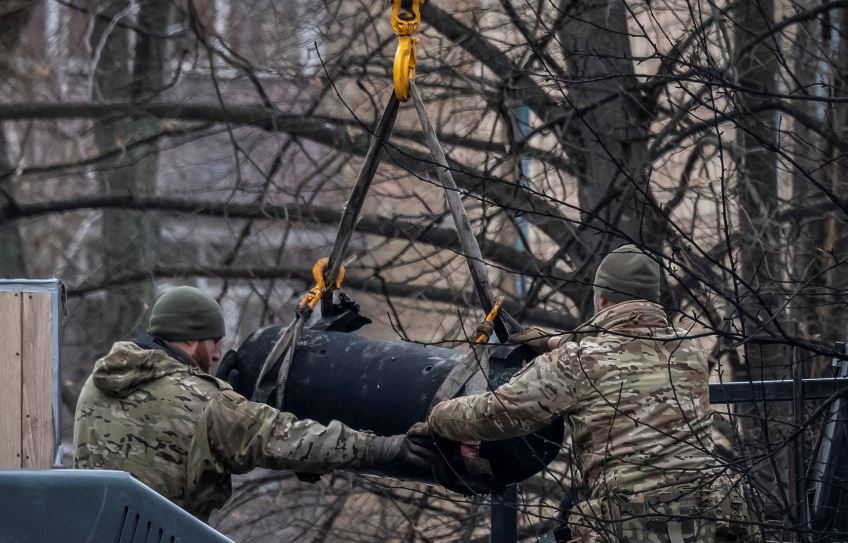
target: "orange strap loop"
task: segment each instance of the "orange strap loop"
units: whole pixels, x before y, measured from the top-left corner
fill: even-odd
[[[300,302],[297,309],[299,314],[305,311],[311,312],[322,298],[327,290],[327,287],[324,275],[329,264],[329,257],[324,257],[317,260],[312,269],[312,276],[315,284],[307,293]],[[345,272],[344,266],[341,266],[333,288],[340,289],[343,283]]]
[[[477,330],[478,334],[475,340],[476,345],[477,344],[487,343],[494,329],[494,322],[504,302],[504,297],[500,296],[496,300],[492,308],[482,323],[478,326]]]

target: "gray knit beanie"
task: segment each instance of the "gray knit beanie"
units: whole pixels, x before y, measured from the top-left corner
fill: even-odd
[[[180,341],[214,339],[222,338],[225,334],[225,323],[222,309],[215,299],[199,289],[182,285],[165,293],[158,298],[152,309],[149,322],[149,333],[168,341]]]
[[[629,244],[620,247],[608,254],[599,265],[595,276],[594,287],[596,294],[614,303],[637,299],[643,299],[655,302],[659,302],[660,290],[660,269],[658,263],[634,245]]]

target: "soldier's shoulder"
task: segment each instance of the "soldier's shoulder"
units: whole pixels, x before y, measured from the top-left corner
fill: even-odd
[[[581,350],[582,346],[581,347],[582,341],[578,338],[571,338],[560,342],[557,348],[554,352],[557,352],[561,355],[572,355],[577,353]]]
[[[194,367],[187,367],[186,375],[184,378],[201,388],[216,392],[231,391],[233,390],[230,384],[209,374],[198,368]]]
[[[93,381],[93,376],[89,375],[80,390],[77,400],[77,408],[89,401],[94,397],[100,395],[101,393],[95,385]]]
[[[156,388],[155,394],[160,397],[168,397],[175,398],[181,402],[186,402],[192,404],[205,404],[218,397],[224,392],[232,390],[229,384],[205,373],[198,368],[184,366],[180,371],[163,376],[150,385]]]
[[[222,391],[214,397],[208,406],[209,416],[218,424],[232,431],[240,431],[239,428],[246,427],[254,428],[258,425],[271,424],[278,414],[277,410],[268,405],[251,401],[233,390],[229,389]]]
[[[611,334],[596,334],[582,337],[572,349],[573,355],[586,356],[591,356],[603,354],[618,350],[623,342],[623,338],[619,336]]]
[[[573,380],[575,375],[575,368],[579,366],[579,362],[581,355],[582,347],[580,343],[575,341],[567,340],[560,343],[557,348],[536,358],[533,363],[529,364],[525,369],[529,371],[535,367],[535,374],[538,378],[540,383],[560,382]]]
[[[575,360],[579,358],[584,351],[584,347],[582,341],[569,338],[569,339],[561,342],[549,355],[560,367],[569,365]]]

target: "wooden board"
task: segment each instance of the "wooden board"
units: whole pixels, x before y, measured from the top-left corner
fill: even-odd
[[[53,386],[52,364],[53,358],[51,300],[50,294],[28,292],[22,294],[22,372],[21,383],[22,395],[21,406],[22,444],[22,468],[48,468],[53,464],[54,440],[53,412],[51,402]]]
[[[22,312],[21,293],[13,292],[0,292],[0,468],[18,468],[22,467],[21,430],[21,406],[22,392],[21,388],[22,356],[21,316]]]

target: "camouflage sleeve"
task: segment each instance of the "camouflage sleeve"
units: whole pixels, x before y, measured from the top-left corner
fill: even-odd
[[[565,360],[569,355],[564,346],[554,351],[538,357],[508,382],[492,392],[462,397],[442,402],[436,405],[428,418],[429,427],[436,434],[455,441],[498,440],[528,434],[543,428],[571,407],[575,399],[573,382]]]
[[[299,420],[290,413],[279,411],[267,405],[249,401],[231,390],[223,392],[210,402],[200,420],[201,431],[206,430],[209,451],[233,473],[243,473],[255,467],[322,473],[339,468],[355,467],[359,465],[370,445],[373,435],[356,431],[337,421],[333,421],[326,426],[311,420]]]

